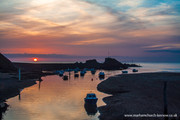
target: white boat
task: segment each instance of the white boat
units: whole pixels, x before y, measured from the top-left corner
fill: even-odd
[[[129,72],[127,71],[122,71],[123,74],[127,74]]]
[[[84,98],[85,103],[96,104],[98,99],[95,94],[96,93],[88,93],[86,96],[86,98]]]

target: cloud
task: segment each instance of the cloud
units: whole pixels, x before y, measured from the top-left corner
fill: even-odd
[[[24,57],[34,57],[37,56],[35,57],[49,58],[57,58],[57,57],[61,58],[65,57],[63,58],[73,57],[75,56],[61,54],[29,54],[23,53],[25,54],[4,54],[7,56],[11,58],[13,57],[16,58],[21,57],[19,58]]]
[[[180,53],[180,44],[158,44],[160,45],[155,45],[143,47],[147,49],[145,50],[148,52],[167,52],[176,53]]]
[[[54,53],[59,54],[79,54],[84,55],[88,54],[105,55],[108,48],[111,49],[113,55],[118,55],[147,56],[151,54],[146,52],[148,50],[163,50],[171,45],[178,44],[179,39],[178,37],[180,30],[180,23],[179,21],[180,17],[179,13],[180,11],[179,7],[180,3],[177,1],[164,0],[160,1],[154,0],[149,2],[145,0],[78,0],[51,0],[53,1],[45,0],[17,0],[19,1],[11,0],[2,0],[2,4],[0,4],[0,51],[6,53],[34,53],[39,54],[44,52],[50,54]],[[163,45],[156,49],[151,47],[155,45],[160,45],[164,43]],[[175,46],[170,46],[171,48]]]
[[[129,7],[133,8],[131,7],[136,7],[140,6],[143,2],[145,0],[120,0],[119,4],[117,4],[121,7],[125,6]]]
[[[156,52],[160,53],[165,52],[168,53],[166,52],[171,53],[180,53],[180,50],[172,50],[168,49],[170,50],[146,50],[147,52],[158,53]]]

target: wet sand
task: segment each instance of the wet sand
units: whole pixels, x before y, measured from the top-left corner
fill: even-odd
[[[148,117],[125,117],[125,115],[132,114],[136,115],[140,114],[141,115],[146,114],[144,115],[150,114],[148,115],[167,114],[172,114],[176,116],[175,113],[179,117],[175,117],[175,120],[179,120],[180,110],[180,73],[142,73],[140,74],[125,74],[112,77],[111,77],[104,81],[100,83],[97,87],[98,90],[105,93],[112,95],[103,99],[106,104],[105,106],[102,106],[98,108],[100,112],[100,117],[99,115],[100,120],[152,120],[156,119],[157,120],[164,120],[165,118],[161,116],[161,117],[154,116]],[[169,120],[173,119],[172,116]]]
[[[15,96],[19,94],[21,89],[25,88],[26,87],[32,86],[32,85],[36,84],[36,80],[38,79],[24,79],[20,81],[18,79],[16,74],[8,73],[0,73],[0,102],[4,102],[3,101]]]

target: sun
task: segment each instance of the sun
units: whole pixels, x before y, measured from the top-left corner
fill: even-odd
[[[39,60],[37,58],[33,58],[33,61],[36,62]]]

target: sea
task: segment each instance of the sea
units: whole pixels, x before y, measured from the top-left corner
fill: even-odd
[[[2,116],[2,120],[99,120],[98,116],[101,115],[100,114],[97,108],[104,105],[103,98],[111,95],[102,93],[97,90],[97,85],[101,82],[109,77],[120,74],[122,74],[122,70],[109,71],[101,70],[97,70],[94,75],[88,70],[84,77],[80,77],[76,78],[74,76],[74,72],[65,72],[65,74],[69,76],[69,80],[64,80],[58,75],[53,75],[47,76],[40,78],[44,81],[37,81],[37,84],[27,88],[23,89],[19,95],[9,99],[6,102],[9,106],[5,112],[0,113]],[[128,74],[132,74],[152,72],[180,72],[180,63],[135,63],[143,66],[134,68],[139,70],[137,73],[133,73],[131,68],[127,69]],[[98,99],[97,105],[92,107],[85,105],[84,99],[88,93],[95,93]],[[105,79],[98,79],[98,73],[103,71],[105,74]]]

